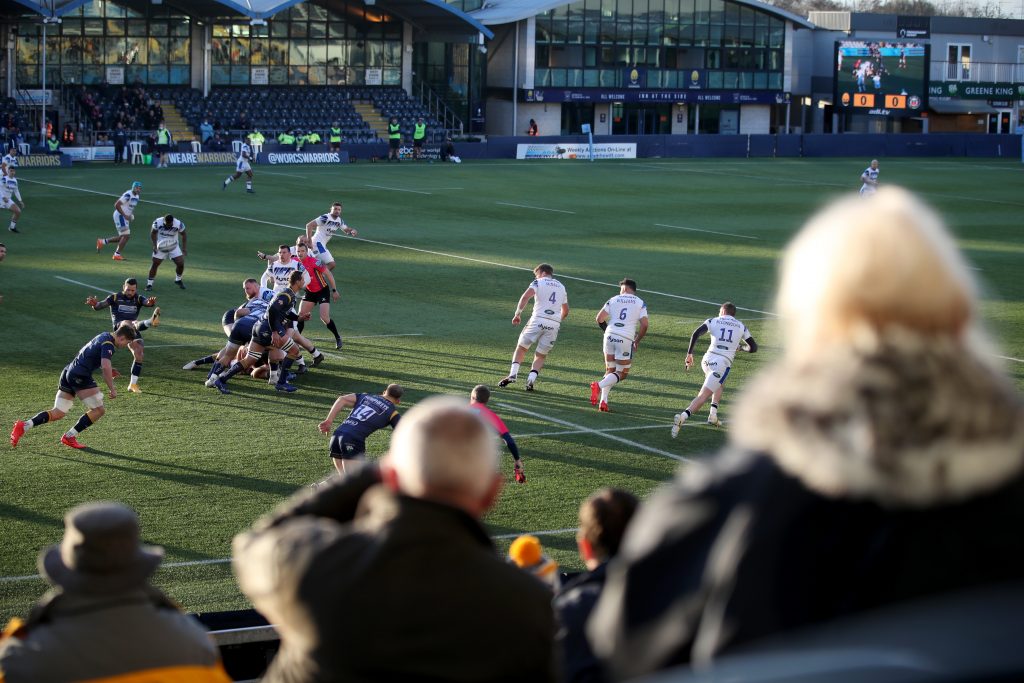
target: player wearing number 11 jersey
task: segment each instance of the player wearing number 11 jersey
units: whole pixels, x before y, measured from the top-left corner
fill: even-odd
[[[671,436],[675,439],[682,424],[710,398],[712,399],[707,424],[719,425],[717,411],[728,375],[737,350],[741,349],[749,353],[757,352],[757,344],[743,323],[735,318],[736,306],[731,302],[724,302],[720,308],[719,316],[707,320],[692,333],[684,365],[688,370],[693,364],[693,351],[699,338],[706,332],[710,333],[711,339],[709,346],[702,359],[701,367],[705,375],[704,383],[698,395],[683,412],[674,416],[674,423],[671,429]]]
[[[566,291],[563,285],[553,277],[553,267],[543,262],[534,269],[535,279],[521,296],[512,320],[513,325],[520,324],[522,311],[531,298],[535,299],[532,315],[520,336],[514,353],[509,375],[498,383],[501,388],[516,382],[519,367],[531,345],[536,344],[535,358],[525,386],[526,390],[532,391],[540,371],[557,338],[561,322],[567,317],[569,310]]]

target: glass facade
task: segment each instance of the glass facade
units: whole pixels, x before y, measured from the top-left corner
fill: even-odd
[[[191,23],[188,17],[164,5],[144,5],[145,10],[140,12],[105,0],[94,1],[63,17],[62,24],[47,26],[46,63],[48,84],[65,83],[99,84],[105,80],[107,66],[125,66],[125,83],[139,82],[150,84],[188,84],[190,80]],[[36,18],[22,20],[18,25],[16,61],[17,67],[17,82],[20,87],[39,87],[42,79],[41,22]]]
[[[318,85],[362,85],[366,83],[367,69],[372,70],[371,82],[379,68],[382,85],[401,85],[402,22],[358,0],[348,3],[333,4],[331,9],[305,2],[270,18],[265,26],[250,26],[248,19],[219,19],[213,24],[211,44],[212,84],[217,85],[242,85],[250,83],[251,67],[267,67],[269,84]]]
[[[536,15],[536,48],[535,87],[598,88],[619,88],[631,85],[652,89],[678,89],[690,87],[695,70],[702,89],[756,89],[781,90],[783,81],[785,20],[749,6],[727,0],[582,0]]]

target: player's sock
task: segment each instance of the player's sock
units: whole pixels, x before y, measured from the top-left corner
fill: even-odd
[[[30,428],[44,424],[50,420],[50,416],[48,411],[42,411],[30,419],[25,422],[25,429],[27,432]]]
[[[11,220],[9,224],[9,230],[14,231],[16,231],[16,221],[12,220]]]
[[[271,362],[269,365],[268,382],[271,384],[275,384],[279,375],[279,363],[275,362]]]
[[[690,416],[691,418],[691,413],[689,409],[684,409],[683,414],[686,416],[687,420]]]
[[[718,404],[714,403],[710,403],[709,419],[717,417]]]
[[[152,287],[154,283],[154,279],[151,279],[147,278],[147,287]]]
[[[233,182],[234,178],[233,176],[228,176],[224,182],[225,186],[230,184]]]
[[[207,364],[216,364],[217,355],[209,355],[192,361],[190,362],[196,366]]]
[[[67,436],[72,437],[78,437],[76,436],[94,423],[89,417],[88,414],[83,414],[79,419],[73,428],[69,429],[66,433]]]
[[[220,381],[226,381],[242,371],[243,367],[239,361],[234,361],[227,371],[221,373],[219,377]]]
[[[130,384],[138,384],[139,378],[141,374],[142,370],[142,364],[138,362],[133,362],[131,369],[130,380]]]
[[[137,330],[142,331],[151,327],[152,323],[151,319],[146,319],[148,320],[136,321],[136,326]]]
[[[305,321],[304,321],[299,320],[297,324],[297,329],[300,334],[304,331]]]
[[[208,378],[214,375],[219,375],[223,368],[222,364],[214,360],[210,371],[208,374]],[[199,364],[197,361],[193,361],[194,363]],[[199,360],[205,360],[204,358]],[[207,358],[213,358],[212,357]]]
[[[340,334],[333,319],[330,319],[326,324],[326,326],[332,333],[337,341],[341,339]]]
[[[284,361],[280,364],[280,372],[279,376],[276,381],[276,384],[280,385],[287,384],[288,371],[291,366],[294,360],[286,357]]]
[[[253,186],[253,184],[251,181],[247,181],[246,184],[246,189],[248,190],[252,190]]]
[[[598,384],[601,390],[600,401],[603,402],[607,402],[611,387],[619,381],[619,377],[616,373],[612,372],[606,375]]]
[[[181,282],[182,280],[182,275],[178,274],[176,274],[175,277],[175,282]]]
[[[299,356],[297,363],[300,366],[305,366],[306,364],[304,357],[305,356]]]
[[[537,370],[531,369],[527,379],[527,385],[533,385],[540,374]]]
[[[518,371],[521,364],[517,362],[512,362],[509,373],[509,377],[517,377]]]

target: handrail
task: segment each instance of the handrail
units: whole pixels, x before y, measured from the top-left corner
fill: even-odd
[[[445,99],[440,96],[424,79],[414,76],[413,81],[413,87],[414,91],[418,89],[418,98],[421,104],[426,107],[431,116],[440,121],[447,132],[453,135],[462,135],[465,129],[465,125],[462,119],[456,115]]]
[[[935,82],[942,81],[991,82],[1024,84],[1024,64],[1008,62],[983,62],[967,60],[968,61],[932,61],[930,67],[930,81]]]

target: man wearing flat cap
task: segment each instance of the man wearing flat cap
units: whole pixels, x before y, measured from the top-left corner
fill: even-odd
[[[25,623],[13,619],[0,638],[0,683],[68,683],[75,681],[134,683],[138,681],[188,681],[196,683],[227,683],[231,680],[222,667],[217,650],[202,626],[148,582],[163,558],[163,548],[141,545],[139,519],[133,510],[116,503],[88,503],[72,509],[65,517],[65,534],[62,543],[42,551],[38,563],[41,574],[54,587],[36,605]]]

